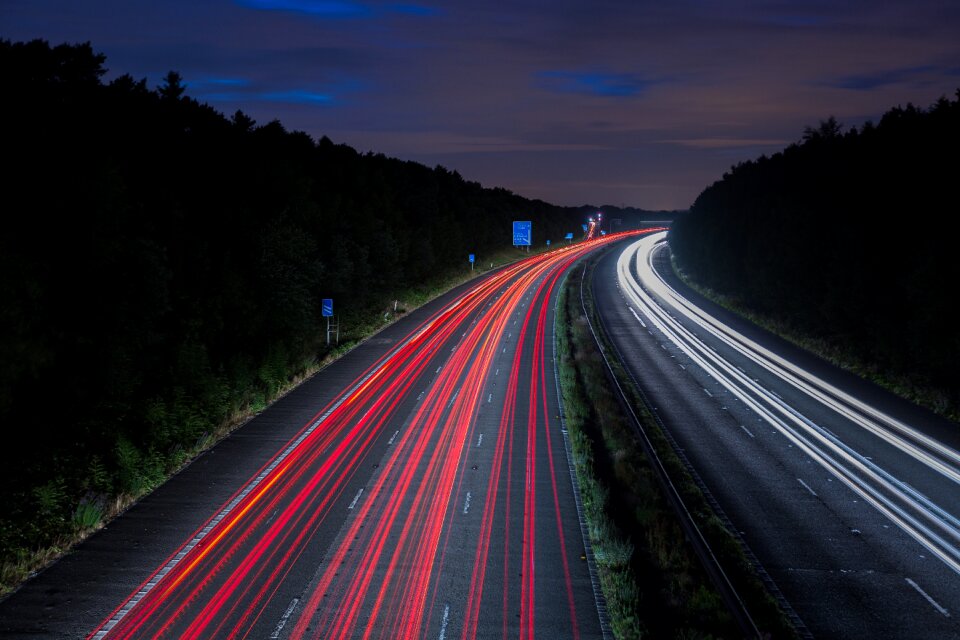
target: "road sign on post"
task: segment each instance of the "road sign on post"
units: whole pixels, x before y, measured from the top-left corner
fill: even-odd
[[[513,244],[516,246],[526,246],[528,247],[532,245],[532,221],[513,221]]]
[[[322,299],[322,317],[327,318],[326,342],[329,346],[331,334],[335,334],[337,344],[339,344],[339,321],[334,318],[333,309],[333,299]]]
[[[472,254],[469,254],[469,261],[471,265],[471,270],[475,269],[474,268],[475,258],[475,254],[470,253]]]
[[[550,246],[551,242],[550,238],[549,240],[548,238],[546,241],[546,246]]]
[[[572,232],[568,232],[565,236],[565,239],[568,240],[568,244],[572,241],[573,237],[573,233]]]

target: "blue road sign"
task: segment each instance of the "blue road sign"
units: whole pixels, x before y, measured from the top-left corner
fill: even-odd
[[[513,221],[513,244],[517,246],[532,246],[532,221]]]
[[[570,232],[566,234],[565,239],[571,240],[572,238],[573,240],[573,234],[574,233]]]
[[[474,263],[475,261],[475,254],[469,254],[469,261],[470,263]]]
[[[333,317],[333,299],[322,299],[322,317]]]
[[[586,224],[582,224],[582,228],[585,233],[588,229],[588,225]]]
[[[606,235],[606,231],[605,230],[601,230],[600,233],[603,237],[604,236]]]
[[[551,240],[547,239],[546,241],[546,245],[549,246],[550,246],[551,242]]]

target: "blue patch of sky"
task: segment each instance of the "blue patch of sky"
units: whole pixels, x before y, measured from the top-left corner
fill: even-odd
[[[334,97],[329,94],[299,89],[277,91],[260,94],[260,98],[265,101],[298,104],[324,105],[333,103]]]
[[[373,17],[379,10],[368,3],[358,2],[351,0],[234,0],[238,5],[257,10],[276,11],[302,14],[320,18],[360,18]],[[422,17],[434,16],[443,13],[438,8],[412,3],[397,3],[387,5],[384,10],[392,13]]]
[[[334,18],[358,18],[370,15],[371,11],[367,5],[349,0],[236,0],[237,4],[250,8],[260,10],[288,12],[304,14],[317,17]]]
[[[887,70],[874,73],[851,75],[829,82],[830,85],[839,88],[855,90],[870,90],[890,85],[909,81],[917,76],[939,70],[931,65],[920,66]]]
[[[539,72],[537,76],[540,85],[544,88],[555,92],[591,95],[605,97],[631,97],[641,94],[655,82],[642,78],[634,74],[600,72],[596,71],[565,71],[551,70]]]

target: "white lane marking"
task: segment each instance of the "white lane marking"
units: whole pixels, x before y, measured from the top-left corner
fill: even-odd
[[[946,617],[951,617],[950,612],[938,603],[917,584],[916,582],[909,578],[905,578],[905,581],[921,595],[940,613]]]
[[[252,480],[218,513],[156,573],[152,579],[131,596],[119,610],[91,636],[92,640],[102,640],[142,600],[221,522],[312,434],[334,412],[361,389],[368,381],[381,374],[386,366],[402,349],[424,334],[433,324],[432,320],[414,336],[395,348],[381,363],[377,368],[371,371],[346,392],[340,395],[338,400],[322,415],[316,419],[293,440]],[[461,304],[462,300],[449,308],[454,309]]]
[[[719,381],[749,407],[778,430],[772,433],[784,436],[899,527],[933,553],[952,570],[960,575],[960,549],[952,543],[960,538],[960,521],[926,498],[907,489],[902,482],[836,439],[825,435],[820,427],[759,385],[755,385],[731,366],[710,355],[713,350],[697,343],[692,333],[679,323],[671,330],[658,316],[660,303],[644,302],[638,295],[628,292],[658,328],[668,334],[675,344],[709,373],[713,368]],[[774,355],[726,327],[729,337],[719,333],[708,323],[716,321],[708,317],[695,318],[684,311],[692,320],[724,342],[780,378],[947,477],[960,485],[960,469],[952,465],[952,461],[960,462],[960,453],[925,436],[847,395]],[[643,289],[627,272],[630,257],[626,251],[618,264],[620,280],[639,293]],[[652,259],[637,252],[637,269],[652,271]],[[901,434],[919,442],[915,444],[903,439]],[[777,370],[776,365],[792,368],[792,372],[782,369]],[[678,297],[678,305],[690,304]],[[736,384],[737,379],[744,385],[742,390]],[[749,393],[755,393],[760,397],[755,400]],[[888,431],[892,426],[900,435]],[[931,449],[927,453],[918,444]],[[939,454],[950,460],[938,459]],[[884,423],[872,422],[871,417]],[[814,384],[824,391],[812,388]]]
[[[364,490],[362,487],[358,492],[353,500],[348,507],[348,510],[353,510],[360,498]]]
[[[492,401],[492,393],[488,395],[488,403],[491,403]]]
[[[637,320],[642,326],[646,328],[647,325],[644,322],[636,312],[633,308],[628,306],[631,312]]]
[[[470,506],[471,498],[472,497],[471,492],[468,491],[466,495],[465,502],[463,510],[463,514],[467,514]]]
[[[456,399],[459,393],[460,388],[459,390],[458,388],[457,390],[451,398],[448,404],[448,407],[452,405]]]
[[[713,395],[710,391],[705,388],[703,390],[708,396],[713,397]]]
[[[740,425],[740,428],[747,433],[748,436],[752,438],[755,438],[754,434],[749,431],[744,425]]]
[[[478,436],[477,445],[475,446],[479,447],[481,446],[483,435],[481,432]]]
[[[439,367],[437,368],[435,373],[439,373],[441,371],[442,365],[441,366],[437,366]]]
[[[797,477],[797,480],[809,493],[815,497],[818,497],[818,494],[806,483],[801,479]]]
[[[506,353],[506,347],[503,348],[503,353]]]
[[[445,636],[447,627],[449,620],[449,604],[445,604],[444,611],[441,623],[441,627],[439,636],[438,640],[445,640]]]
[[[392,445],[395,441],[399,434],[399,430],[393,434],[393,435],[388,442],[388,445]]]
[[[500,369],[498,368],[497,367],[495,374],[495,376],[498,376],[499,374]]]
[[[280,634],[299,601],[299,598],[294,598],[286,610],[272,634],[270,636],[271,639],[276,639],[280,637]]]

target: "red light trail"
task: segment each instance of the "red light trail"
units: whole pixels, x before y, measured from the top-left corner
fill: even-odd
[[[561,499],[572,487],[557,480],[554,450],[563,443],[549,409],[554,391],[545,381],[553,346],[547,337],[548,315],[558,282],[574,261],[625,233],[537,255],[483,278],[411,332],[305,426],[301,432],[89,636],[125,638],[160,637],[192,638],[246,637],[255,629],[274,628],[275,620],[261,620],[264,610],[322,529],[339,532],[315,575],[286,614],[292,617],[283,632],[293,638],[414,638],[438,628],[445,637],[475,638],[481,632],[532,639],[544,616],[538,613],[548,600],[563,599],[561,621],[553,608],[549,620],[568,637],[580,638],[584,620],[596,620],[596,612],[578,603],[570,558],[579,559],[581,546],[575,515]],[[496,439],[488,460],[474,450],[479,419],[495,412]],[[377,469],[343,515],[346,488],[363,467],[366,474],[374,462]],[[497,360],[508,357],[509,372],[502,402],[492,403],[500,379]],[[369,458],[376,441],[394,433],[383,459]],[[503,571],[491,582],[489,569],[497,566]],[[412,398],[421,387],[424,391],[411,410]],[[557,575],[545,590],[545,574]],[[467,511],[475,493],[475,511]]]

